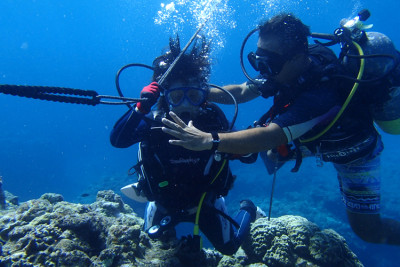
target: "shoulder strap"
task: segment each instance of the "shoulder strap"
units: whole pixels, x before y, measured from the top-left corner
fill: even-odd
[[[323,66],[328,65],[334,63],[336,63],[338,59],[334,52],[330,49],[320,44],[311,44],[313,45],[309,45],[309,55],[316,58],[319,62],[319,64]]]

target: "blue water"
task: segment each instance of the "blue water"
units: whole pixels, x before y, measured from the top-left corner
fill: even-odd
[[[175,1],[175,9],[169,2],[141,0],[128,1],[116,0],[103,1],[1,0],[0,5],[0,84],[41,85],[67,87],[94,90],[103,95],[117,95],[114,80],[117,70],[125,64],[136,62],[148,64],[166,47],[169,36],[178,30],[183,44],[187,42],[201,21],[200,12],[208,1]],[[46,192],[61,193],[67,201],[82,202],[92,201],[97,190],[117,188],[131,181],[126,172],[136,159],[136,146],[126,149],[114,149],[108,141],[111,128],[127,107],[99,105],[95,107],[43,101],[4,95],[0,95],[0,105],[3,111],[0,116],[0,173],[3,177],[5,189],[20,197],[21,201],[39,197]],[[363,8],[367,8],[373,13],[368,22],[374,24],[374,30],[386,33],[400,48],[400,35],[398,31],[398,1],[388,0],[384,2],[368,0],[360,1],[339,0],[333,1],[277,1],[236,0],[222,2],[206,26],[206,33],[214,42],[212,83],[223,85],[246,81],[239,67],[239,50],[243,38],[260,20],[282,11],[292,12],[310,26],[312,31],[331,33],[338,25],[340,19],[352,17]],[[324,228],[333,228],[347,239],[350,247],[359,257],[365,266],[398,266],[400,261],[400,248],[367,244],[356,237],[347,224],[344,208],[341,203],[335,173],[328,163],[322,168],[317,168],[313,159],[306,159],[298,174],[290,173],[290,163],[278,173],[272,216],[291,214],[304,216]],[[230,211],[234,212],[239,198],[251,198],[264,209],[268,209],[272,177],[267,175],[261,162],[251,165],[233,164],[233,170],[238,176],[235,187],[228,198]],[[385,149],[383,153],[382,203],[384,215],[400,220],[400,176],[397,162],[400,137],[384,135]],[[141,87],[150,81],[150,71],[143,69],[133,69],[125,72],[121,77],[121,86],[126,96],[138,97]],[[261,99],[241,105],[236,125],[238,129],[245,128],[262,114],[270,104],[269,100]],[[227,114],[231,116],[233,111],[232,107],[225,107]],[[250,39],[249,48],[255,48],[255,39]],[[137,206],[137,213],[141,213],[143,207]],[[85,193],[89,193],[88,198],[81,197]]]

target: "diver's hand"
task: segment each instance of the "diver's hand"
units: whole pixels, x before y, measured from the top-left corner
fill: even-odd
[[[157,82],[153,82],[143,88],[140,95],[141,98],[145,98],[147,99],[139,102],[138,102],[136,106],[140,112],[146,114],[150,112],[152,106],[156,103],[158,98],[160,94],[160,90],[159,86]]]
[[[174,112],[169,112],[169,114],[175,122],[175,123],[165,118],[162,119],[162,121],[166,127],[162,127],[162,131],[175,137],[180,140],[169,140],[169,144],[177,145],[181,146],[187,149],[196,151],[209,150],[212,148],[212,137],[211,133],[202,132],[202,131],[194,127],[192,121],[189,122],[187,126]]]

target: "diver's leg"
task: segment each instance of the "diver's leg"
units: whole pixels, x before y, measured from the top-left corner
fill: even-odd
[[[380,214],[366,214],[354,213],[348,210],[347,211],[348,219],[353,230],[360,238],[367,242],[376,243],[396,245],[400,245],[400,222],[392,219],[382,218],[381,219]]]
[[[392,219],[382,218],[380,214],[380,159],[379,155],[374,155],[369,158],[363,159],[347,164],[334,164],[337,171],[339,183],[343,201],[346,206],[349,222],[354,232],[362,239],[367,242],[400,245],[400,222]]]
[[[247,201],[245,205],[241,203],[241,207],[234,219],[240,227],[237,228],[227,219],[210,207],[205,206],[200,217],[200,228],[217,250],[226,255],[231,255],[236,252],[249,232],[251,222],[255,220],[256,208],[251,201]],[[214,207],[225,214],[227,214],[224,197],[220,197],[215,200]]]
[[[162,218],[166,215],[166,213],[163,208],[158,205],[154,202],[148,202],[148,203],[145,210],[144,219],[144,230],[146,231],[151,227],[154,225],[159,223]]]

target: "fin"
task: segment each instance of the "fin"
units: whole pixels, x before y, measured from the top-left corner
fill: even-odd
[[[258,206],[257,205],[256,216],[256,220],[260,218],[262,218],[267,217],[266,213]]]
[[[144,196],[141,195],[139,189],[137,188],[138,184],[139,183],[134,183],[123,187],[120,189],[123,194],[127,197],[131,199],[141,203],[145,203],[148,202],[148,199]]]

